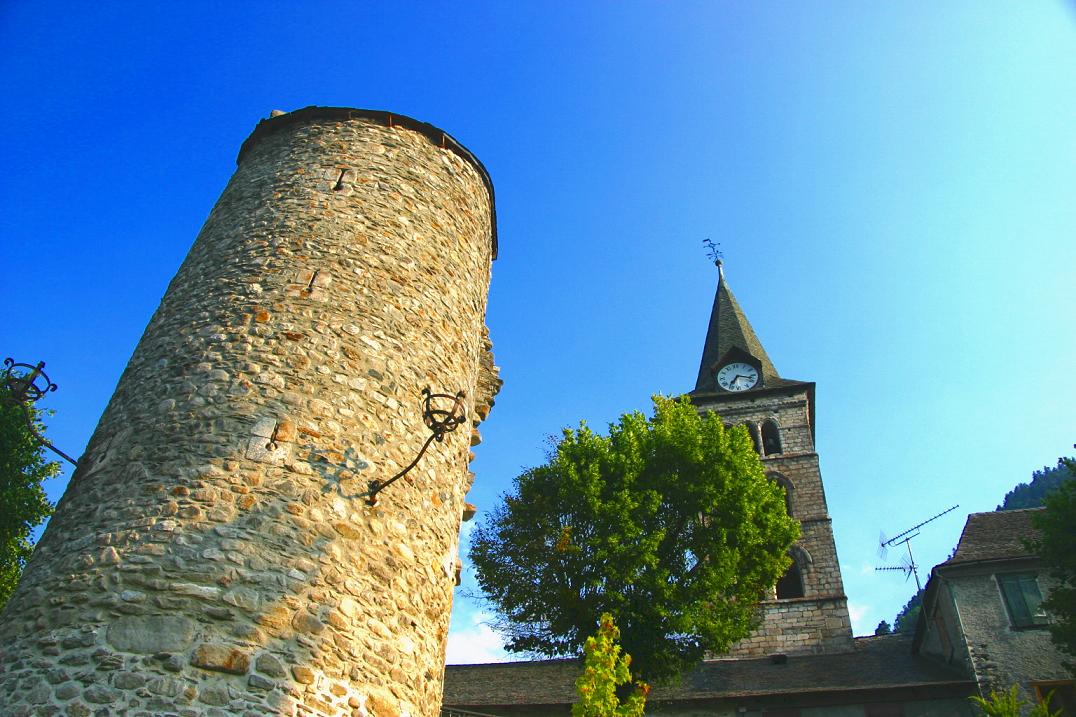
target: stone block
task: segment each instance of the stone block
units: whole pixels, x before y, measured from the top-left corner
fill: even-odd
[[[173,652],[185,650],[192,642],[196,634],[197,624],[191,619],[176,615],[151,615],[147,616],[126,616],[119,618],[107,627],[107,640],[115,649],[126,652],[149,654],[164,652]]]
[[[321,632],[325,629],[325,624],[315,616],[307,612],[299,612],[294,617],[292,621],[292,625],[297,632],[312,634],[317,634]]]
[[[255,669],[259,672],[274,677],[281,677],[285,675],[285,668],[282,662],[276,657],[267,653],[263,653],[257,657],[255,664]]]
[[[257,674],[252,674],[248,676],[248,685],[253,688],[258,690],[267,691],[274,689],[277,686],[275,682]]]
[[[245,674],[250,666],[250,658],[249,654],[230,646],[219,644],[204,643],[196,648],[191,658],[191,664],[197,667],[208,670],[236,674]]]
[[[305,666],[293,666],[291,670],[293,678],[300,684],[310,684],[314,683],[316,676],[313,670]]]
[[[83,698],[87,701],[96,704],[110,704],[115,702],[118,698],[120,693],[116,690],[107,686],[98,684],[94,684],[86,688],[83,693]]]

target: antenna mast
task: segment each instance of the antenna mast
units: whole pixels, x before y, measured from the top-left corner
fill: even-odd
[[[913,538],[918,536],[922,527],[931,522],[958,508],[959,503],[891,538],[885,538],[884,533],[880,538],[879,556],[884,560],[889,548],[899,544],[906,545],[908,556],[902,559],[902,564],[897,566],[884,566],[876,567],[875,571],[900,571],[904,573],[906,578],[914,575],[917,586],[917,592],[922,590],[917,570],[918,566],[915,562],[910,543]]]

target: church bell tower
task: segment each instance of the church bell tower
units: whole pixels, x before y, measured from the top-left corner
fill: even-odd
[[[729,425],[747,425],[768,477],[785,488],[788,511],[801,525],[801,536],[791,550],[792,565],[761,605],[763,620],[757,631],[731,649],[730,657],[749,657],[778,653],[791,654],[839,652],[851,649],[851,625],[815,447],[815,383],[780,377],[730,289],[718,260],[719,278],[696,385],[688,395],[700,411],[714,411]]]

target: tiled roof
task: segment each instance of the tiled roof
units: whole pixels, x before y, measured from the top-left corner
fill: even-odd
[[[974,513],[969,515],[954,556],[939,566],[940,568],[978,561],[1023,558],[1031,557],[1032,553],[1024,546],[1024,541],[1036,539],[1039,534],[1030,521],[1032,517],[1044,508],[1027,509]]]
[[[966,682],[966,678],[943,666],[911,654],[911,638],[903,634],[880,637],[856,638],[852,651],[838,654],[789,656],[784,664],[776,664],[771,658],[707,660],[677,686],[657,686],[651,694],[649,700],[677,702],[842,691],[950,685]],[[573,660],[546,660],[542,661],[481,665],[451,665],[446,668],[444,699],[445,706],[487,707],[517,705],[566,705],[575,701],[574,681],[579,674],[580,662]]]

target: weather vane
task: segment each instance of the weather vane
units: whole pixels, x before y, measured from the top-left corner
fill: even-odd
[[[706,250],[708,259],[718,265],[723,257],[723,253],[720,249],[720,242],[715,243],[709,238],[707,238],[702,241]]]

